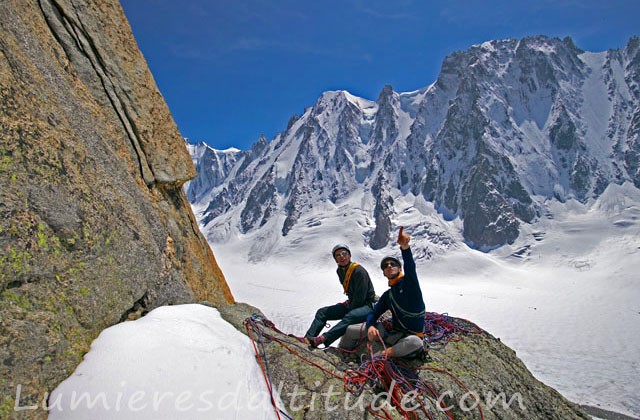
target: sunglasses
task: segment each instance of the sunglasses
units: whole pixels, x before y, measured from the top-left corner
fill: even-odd
[[[335,259],[342,257],[345,257],[351,254],[347,251],[340,251],[342,252],[337,252],[334,256]]]
[[[381,267],[383,270],[389,267],[399,267],[399,264],[395,262],[391,261],[381,265]]]

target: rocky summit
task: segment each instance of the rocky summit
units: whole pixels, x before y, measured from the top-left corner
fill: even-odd
[[[260,353],[258,358],[267,368],[265,373],[281,399],[278,406],[294,419],[361,419],[365,418],[456,419],[590,419],[579,406],[568,401],[556,391],[535,379],[514,352],[490,334],[477,328],[473,333],[459,334],[446,345],[441,341],[431,343],[427,356],[419,360],[395,360],[396,367],[401,366],[395,384],[372,384],[364,377],[377,378],[382,372],[365,368],[371,357],[369,349],[362,345],[352,354],[339,352],[335,347],[327,350],[309,348],[279,331],[257,309],[244,304],[227,305],[220,313],[226,320],[241,330],[251,331],[250,336],[259,343]],[[419,404],[408,396],[411,389],[429,396]],[[374,345],[372,351],[381,350],[380,345]],[[394,387],[404,391],[394,394]],[[423,387],[413,386],[419,380]],[[364,385],[363,389],[358,391],[358,385]]]
[[[137,45],[118,1],[0,1],[0,328],[0,418],[8,418],[13,411],[15,394],[20,386],[22,407],[40,403],[43,395],[72,373],[94,338],[106,327],[143,314],[156,306],[204,300],[223,305],[234,300],[205,239],[200,232],[181,185],[196,175],[186,147]]]

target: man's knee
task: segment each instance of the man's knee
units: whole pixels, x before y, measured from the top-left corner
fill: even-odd
[[[423,347],[423,339],[415,335],[413,335],[406,338],[407,346],[407,348],[411,350],[412,352],[417,350]]]
[[[323,307],[319,309],[318,309],[315,315],[315,318],[322,321],[326,321],[327,319],[327,317],[328,307]]]
[[[394,352],[393,355],[397,357],[405,357],[410,356],[416,353],[423,348],[423,340],[417,336],[414,335],[405,337],[397,342],[393,347]]]

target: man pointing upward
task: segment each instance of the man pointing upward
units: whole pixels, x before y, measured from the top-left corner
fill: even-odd
[[[409,244],[410,236],[404,232],[401,226],[398,236],[397,242],[400,246],[402,258],[404,263],[404,272],[402,271],[400,261],[392,255],[383,258],[380,265],[384,275],[388,280],[389,289],[384,293],[374,307],[373,311],[368,315],[365,326],[367,337],[372,342],[382,340],[388,347],[385,352],[386,357],[403,357],[411,355],[422,349],[423,345],[425,314],[425,306],[417,276],[415,264]],[[349,327],[339,347],[350,349],[356,345],[360,338],[361,325],[354,325]],[[387,329],[380,323],[376,325],[378,318],[387,310],[391,310],[392,316],[391,328]]]

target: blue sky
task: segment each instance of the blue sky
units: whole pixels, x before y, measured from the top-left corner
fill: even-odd
[[[396,92],[414,91],[436,81],[444,56],[491,39],[519,38],[530,35],[571,36],[578,47],[594,52],[623,48],[632,35],[640,35],[640,0],[537,0],[533,1],[425,0],[327,0],[320,1],[282,0],[121,0],[139,46],[183,136],[195,141],[204,141],[218,149],[233,147],[247,149],[264,133],[269,140],[285,129],[290,117],[313,105],[323,91],[342,89],[374,101],[385,84],[391,84]]]

